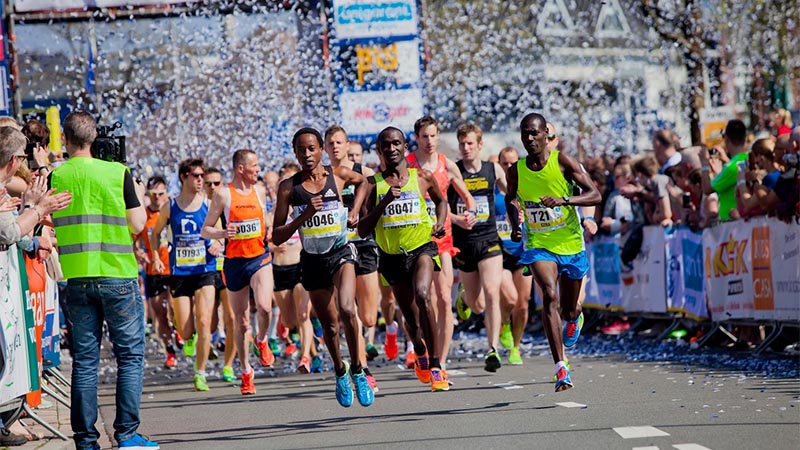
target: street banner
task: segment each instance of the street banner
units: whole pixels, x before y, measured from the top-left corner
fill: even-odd
[[[663,227],[657,226],[646,226],[642,229],[643,235],[643,241],[640,252],[627,270],[622,270],[622,282],[623,286],[622,305],[626,312],[663,313],[667,312],[665,253],[665,233]]]
[[[750,319],[754,317],[754,295],[752,277],[752,244],[753,232],[749,222],[736,221],[723,223],[715,227],[705,229],[703,233],[703,244],[706,291],[709,299],[709,308],[714,320],[743,319]],[[759,239],[762,244],[765,240]]]
[[[6,41],[8,38],[6,34],[5,24],[4,20],[0,20],[0,115],[5,116],[13,116],[10,88],[10,84],[8,60],[6,53]],[[5,18],[5,2],[0,2],[0,18]]]
[[[56,367],[60,365],[60,327],[59,304],[58,293],[59,291],[57,282],[48,275],[45,297],[45,313],[44,328],[42,338],[42,358],[45,363],[43,369],[48,368],[48,364]]]
[[[124,7],[131,6],[147,6],[196,3],[200,0],[94,0],[90,1],[84,0],[13,0],[15,12],[54,11],[76,9],[84,9],[90,6],[97,8]]]
[[[668,312],[682,313],[695,320],[704,320],[709,318],[708,310],[705,301],[703,271],[702,233],[695,233],[687,227],[681,226],[666,234],[667,282]]]
[[[29,287],[27,296],[27,300],[31,307],[33,313],[35,336],[35,354],[37,366],[36,371],[36,375],[41,381],[42,365],[42,339],[44,328],[45,320],[47,276],[44,263],[34,258],[24,255],[25,266],[28,277],[28,283]],[[31,407],[35,407],[41,404],[41,389],[36,389],[28,393],[26,397],[27,402]]]
[[[597,308],[618,311],[623,309],[622,298],[622,287],[619,236],[595,236],[591,247],[593,260],[592,267],[594,274],[593,280],[597,290]]]
[[[773,218],[768,220],[767,227],[770,233],[770,251],[771,271],[773,279],[771,290],[774,294],[774,310],[771,318],[776,320],[800,322],[800,227],[796,222],[786,223]],[[760,284],[754,288],[757,299],[767,297],[769,285]]]
[[[27,276],[24,263],[20,264],[22,257],[16,245],[12,245],[7,251],[0,251],[0,344],[3,350],[4,365],[0,374],[0,404],[40,388],[38,373],[33,307],[28,292]]]

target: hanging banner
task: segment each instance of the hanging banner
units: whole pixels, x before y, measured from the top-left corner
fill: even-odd
[[[35,330],[33,309],[28,292],[27,276],[24,264],[20,265],[21,256],[15,244],[7,250],[0,252],[0,344],[3,350],[4,365],[0,374],[0,404],[40,388],[36,352]]]
[[[702,233],[694,233],[687,227],[681,226],[666,235],[667,267],[667,279],[668,311],[685,314],[692,319],[699,320],[709,319],[709,315],[705,300],[703,271]]]
[[[48,274],[45,298],[45,317],[43,334],[42,339],[42,356],[44,364],[43,369],[47,369],[50,366],[60,366],[60,318],[59,314],[58,285]]]
[[[94,0],[90,2],[86,0],[13,0],[15,12],[52,11],[75,9],[85,9],[89,6],[96,8],[122,7],[131,6],[147,6],[177,4],[185,4],[197,2],[197,0],[98,0]]]
[[[622,286],[620,252],[619,240],[619,236],[596,236],[592,246],[594,278],[597,286],[598,300],[599,308],[611,310],[623,310],[622,295]]]
[[[41,379],[42,367],[42,338],[44,329],[45,321],[47,277],[45,267],[43,263],[35,258],[31,258],[25,255],[24,258],[29,287],[27,294],[27,302],[30,306],[33,312],[33,318],[35,338],[35,350],[34,354],[36,363],[36,374],[37,378]],[[41,389],[36,389],[28,393],[26,397],[27,402],[31,407],[35,407],[41,404]]]
[[[796,222],[785,223],[776,219],[768,219],[768,229],[770,233],[770,249],[771,271],[773,279],[772,290],[774,297],[774,310],[771,317],[776,320],[800,322],[800,279],[800,227]],[[766,297],[766,285],[754,286],[757,298]]]
[[[623,268],[621,276],[623,285],[622,305],[625,311],[630,312],[663,313],[667,312],[665,256],[665,236],[664,229],[659,226],[645,226],[643,230],[643,243],[639,254],[628,269]]]
[[[715,320],[742,319],[750,319],[754,317],[754,296],[752,278],[752,229],[747,222],[737,221],[723,223],[715,227],[704,230],[703,235],[703,244],[705,275],[706,279],[705,287],[710,301],[709,308]]]
[[[6,33],[4,20],[0,20],[0,115],[5,116],[13,116],[11,99],[8,60],[6,53],[6,41],[7,37]],[[0,18],[5,18],[5,2],[0,2]]]

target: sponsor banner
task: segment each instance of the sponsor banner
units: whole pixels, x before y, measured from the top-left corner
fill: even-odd
[[[625,311],[632,312],[666,313],[667,309],[665,257],[665,234],[663,228],[659,226],[645,226],[643,230],[643,243],[639,254],[629,267],[621,268],[622,283],[624,287],[622,291],[622,305]]]
[[[334,27],[337,39],[361,39],[379,37],[404,36],[414,36],[418,34],[418,21],[417,0],[333,0],[333,7]]]
[[[697,320],[701,320],[709,318],[704,292],[702,234],[693,232],[688,227],[680,227],[666,235],[667,278],[668,311],[684,313],[689,317]]]
[[[590,284],[587,288],[587,300],[592,299],[591,303],[585,306],[600,308],[599,309],[622,310],[622,289],[619,236],[595,236],[591,246],[587,245],[587,253],[591,251],[590,264],[590,270],[593,275]],[[589,298],[589,292],[595,295]]]
[[[387,126],[394,126],[406,132],[412,131],[414,122],[423,115],[422,89],[399,89],[397,90],[350,92],[343,92],[340,96],[340,105],[342,112],[342,126],[347,130],[349,135],[363,136],[370,139],[374,139],[375,135]]]
[[[13,116],[10,92],[10,87],[9,74],[7,62],[5,39],[6,41],[5,23],[0,19],[0,115],[5,116]],[[0,2],[0,17],[5,18],[5,2]]]
[[[420,39],[386,42],[363,42],[340,49],[338,74],[340,78],[338,85],[339,91],[380,90],[391,88],[400,88],[419,87],[422,76],[420,60]]]
[[[42,369],[42,338],[45,321],[47,277],[45,266],[42,262],[35,258],[31,258],[25,255],[24,258],[29,287],[27,295],[27,301],[33,312],[35,340],[35,352],[34,352],[36,363],[36,376],[40,378]],[[37,406],[41,403],[41,390],[37,389],[28,393],[26,399],[31,408]]]
[[[800,322],[800,270],[800,227],[795,223],[785,223],[775,219],[768,219],[768,228],[770,232],[770,259],[772,263],[771,269],[773,278],[772,289],[774,301],[774,309],[773,318],[777,320]],[[753,286],[757,298],[769,297],[764,285]]]
[[[750,319],[754,317],[754,302],[752,262],[752,244],[753,232],[749,222],[738,221],[724,223],[703,231],[703,244],[706,290],[709,300],[709,308],[714,320],[743,319]]]
[[[42,338],[42,357],[44,361],[49,361],[50,366],[60,366],[60,323],[58,293],[58,285],[48,274],[45,298],[45,313],[44,328]],[[49,366],[45,364],[43,369],[47,369]]]
[[[33,308],[28,294],[27,277],[24,264],[20,265],[22,257],[14,244],[9,250],[0,252],[0,344],[3,350],[4,365],[0,374],[0,404],[39,389],[39,380],[37,370],[36,344]]]
[[[85,0],[13,0],[15,12],[22,12],[45,11],[76,9],[84,9],[90,6],[97,8],[121,7],[130,6],[139,6],[162,5],[195,3],[199,0],[94,0],[90,2]]]

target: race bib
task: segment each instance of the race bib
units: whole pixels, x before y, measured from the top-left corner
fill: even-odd
[[[557,229],[565,227],[566,223],[565,210],[561,207],[549,208],[538,202],[533,202],[525,201],[525,208],[526,220],[528,227],[528,231],[535,232],[551,231]]]
[[[484,196],[473,196],[476,203],[476,220],[478,223],[487,222],[489,219],[490,213],[488,197]],[[456,210],[458,215],[463,215],[467,210],[466,205],[463,200],[459,197]]]
[[[412,225],[416,225],[421,223],[421,204],[419,194],[414,191],[402,191],[400,196],[391,202],[384,211],[382,217],[383,228],[393,228]]]
[[[324,202],[322,208],[318,211],[310,218],[305,221],[301,227],[303,238],[308,239],[334,237],[341,235],[343,227],[343,215],[346,208],[340,208],[340,202],[337,200],[333,201]],[[306,207],[297,207],[298,214],[302,214]]]
[[[178,241],[175,249],[176,253],[176,267],[191,267],[206,265],[206,249],[204,241]]]
[[[240,221],[232,221],[231,223],[236,226],[236,234],[230,239],[237,240],[243,240],[256,238],[260,238],[262,233],[261,226],[261,220],[257,218],[253,219]]]
[[[501,240],[511,240],[511,227],[506,215],[496,215],[496,229],[499,236]]]
[[[429,198],[425,199],[427,213],[434,223],[437,219],[436,210],[436,206],[434,202]]]

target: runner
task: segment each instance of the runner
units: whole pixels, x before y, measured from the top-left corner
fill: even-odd
[[[300,337],[300,343],[301,357],[296,370],[301,373],[310,373],[312,361],[311,357],[312,343],[314,338],[313,329],[310,318],[310,297],[301,284],[301,254],[302,248],[300,234],[296,231],[287,241],[279,245],[271,247],[274,255],[273,269],[275,277],[274,297],[280,309],[280,319],[283,325],[289,329],[297,327]],[[281,181],[289,179],[300,170],[295,163],[286,163],[281,170]]]
[[[601,195],[582,166],[565,154],[547,149],[547,122],[541,114],[530,113],[521,120],[521,140],[529,155],[508,169],[508,191],[505,201],[512,230],[511,240],[522,241],[517,205],[523,205],[527,234],[524,253],[520,262],[529,266],[543,293],[543,324],[556,368],[556,393],[573,387],[569,370],[566,366],[564,346],[571,347],[577,342],[583,322],[583,316],[578,299],[583,278],[588,271],[588,259],[584,249],[583,234],[575,206],[594,206],[600,202]],[[584,191],[581,195],[572,195],[572,182]],[[562,318],[567,321],[562,333]]]
[[[436,311],[435,315],[438,347],[436,353],[442,355],[442,363],[446,364],[454,327],[454,319],[452,313],[453,257],[460,251],[453,246],[451,219],[466,229],[474,225],[476,205],[474,200],[465,185],[458,167],[443,154],[437,151],[440,131],[438,122],[429,115],[415,121],[414,130],[418,145],[418,149],[407,157],[409,167],[427,170],[436,178],[442,197],[447,198],[448,189],[451,185],[466,205],[464,214],[460,218],[448,213],[444,224],[445,234],[440,238],[434,237],[433,241],[437,244],[441,267],[440,271],[434,274],[434,288],[432,295]],[[437,220],[433,202],[426,193],[427,211],[433,221]],[[414,356],[411,351],[407,355],[407,367]]]
[[[402,310],[416,355],[415,372],[421,382],[430,384],[433,391],[449,391],[448,374],[441,368],[440,357],[436,345],[435,310],[430,297],[433,272],[438,269],[438,249],[431,239],[432,234],[441,238],[445,233],[444,225],[447,215],[447,205],[434,176],[428,171],[409,168],[405,158],[407,146],[403,132],[397,128],[389,127],[384,129],[377,137],[377,150],[385,165],[384,171],[368,178],[369,184],[357,193],[356,203],[368,196],[366,207],[368,213],[358,224],[359,235],[365,236],[375,232],[380,251],[379,270],[388,284],[392,286],[397,302]],[[422,208],[425,201],[426,192],[435,206],[437,220],[433,227],[428,212]]]
[[[347,224],[355,222],[357,215],[355,210],[348,214],[339,194],[347,183],[359,186],[365,181],[362,176],[342,166],[335,168],[320,165],[323,149],[323,140],[319,132],[311,128],[302,128],[294,134],[292,145],[302,171],[279,184],[273,239],[274,245],[280,245],[289,240],[293,233],[299,230],[303,248],[300,260],[303,286],[309,293],[312,304],[323,326],[324,339],[332,358],[336,375],[336,399],[342,407],[350,407],[353,401],[353,391],[347,374],[355,384],[358,401],[363,406],[370,406],[374,400],[374,394],[359,361],[359,335],[357,315],[355,309],[355,275],[356,249],[347,239]],[[339,322],[340,318],[344,326],[345,335],[353,366],[343,360],[339,344]],[[289,206],[293,207],[293,221],[286,223]],[[360,208],[361,201],[357,200],[354,206],[356,210]]]
[[[363,160],[363,148],[361,144],[357,141],[348,141],[347,146],[348,144],[347,153],[347,158],[352,162],[361,164]]]
[[[454,258],[464,290],[463,299],[474,312],[479,313],[485,310],[485,323],[490,350],[486,356],[484,369],[489,372],[495,372],[502,366],[497,350],[501,324],[500,287],[503,271],[502,249],[498,235],[495,217],[495,185],[503,193],[506,189],[505,175],[499,164],[484,162],[480,159],[480,153],[483,147],[482,130],[475,124],[465,124],[458,127],[456,134],[462,159],[456,163],[466,185],[476,204],[476,221],[473,225],[460,219],[468,208],[454,190],[449,191],[449,200],[451,211],[454,215],[453,239],[454,245],[461,250]]]
[[[221,254],[223,244],[218,240],[211,241],[201,237],[200,232],[208,211],[208,202],[203,190],[204,164],[203,159],[186,159],[179,164],[178,174],[182,189],[178,197],[163,205],[151,236],[151,248],[154,248],[163,229],[169,224],[172,238],[169,259],[171,276],[170,281],[171,292],[175,313],[175,321],[181,336],[191,336],[196,332],[196,358],[194,368],[195,372],[193,382],[196,391],[209,391],[205,372],[211,347],[211,320],[215,303],[214,282],[216,271],[216,257]],[[153,263],[157,271],[163,269],[163,263],[157,257]],[[155,258],[154,252],[150,256]]]
[[[145,295],[149,302],[158,334],[165,348],[166,356],[164,366],[169,369],[175,369],[177,365],[175,350],[172,341],[173,332],[170,317],[171,301],[169,291],[169,244],[166,231],[159,235],[157,258],[153,258],[154,253],[151,247],[151,236],[162,206],[169,203],[166,187],[166,180],[161,176],[153,176],[148,181],[147,185],[150,201],[146,208],[147,220],[143,232],[136,236],[135,243],[143,242],[145,249],[136,252],[138,257],[145,267]],[[159,259],[162,263],[161,270],[156,270],[154,262]]]
[[[218,323],[218,313],[220,303],[222,307],[224,330],[226,339],[223,359],[222,380],[226,382],[235,382],[236,378],[233,369],[233,365],[236,355],[236,349],[234,339],[234,316],[227,290],[223,281],[222,272],[225,258],[224,253],[224,240],[219,241],[223,246],[222,250],[216,258],[215,289],[215,302],[214,315],[215,319],[212,320],[212,330],[216,330],[215,323]],[[214,194],[222,185],[222,175],[218,168],[209,167],[205,171],[204,183],[206,195],[208,199],[212,199]],[[221,217],[219,223],[223,230],[228,225],[223,222],[224,217]]]
[[[532,277],[530,271],[523,265],[518,262],[524,250],[523,242],[514,242],[511,238],[511,226],[506,215],[505,195],[496,188],[495,195],[495,203],[497,230],[502,243],[503,251],[503,277],[501,285],[501,290],[503,322],[500,335],[500,344],[509,349],[508,362],[512,365],[522,365],[523,362],[519,348],[529,316],[529,303],[532,286]],[[499,164],[505,173],[518,161],[519,155],[516,149],[512,147],[506,147],[501,150],[498,156]]]
[[[359,358],[374,392],[378,392],[378,386],[367,365],[367,361],[379,356],[374,344],[375,326],[377,322],[379,300],[378,296],[380,281],[378,275],[378,248],[372,235],[363,238],[359,237],[355,228],[348,228],[348,238],[355,246],[358,257],[355,268],[356,278],[356,302],[358,317],[367,334],[367,339],[365,343],[363,335],[359,333],[362,344],[360,348],[364,349]],[[347,155],[348,143],[346,132],[342,127],[335,125],[327,129],[324,136],[325,142],[325,150],[328,155],[333,168],[345,167],[365,177],[375,175],[373,170],[358,163],[350,161]],[[355,185],[347,183],[341,192],[341,199],[348,211],[354,211]]]
[[[254,395],[256,391],[253,381],[253,371],[248,359],[248,344],[252,339],[250,322],[249,305],[250,289],[254,292],[256,307],[268,316],[271,310],[273,285],[272,256],[266,247],[268,222],[265,207],[265,192],[255,186],[260,169],[257,156],[253,150],[245,149],[234,152],[233,159],[234,179],[226,188],[215,191],[202,231],[202,237],[206,239],[228,239],[223,270],[223,278],[228,290],[234,313],[234,337],[242,372],[241,394]],[[259,320],[256,344],[260,352],[259,361],[263,367],[271,366],[275,359],[266,342],[266,333],[269,321]],[[224,212],[227,226],[223,231],[215,226]]]

